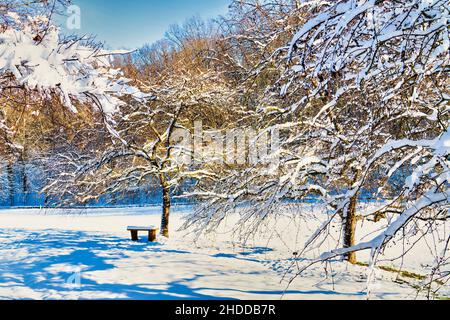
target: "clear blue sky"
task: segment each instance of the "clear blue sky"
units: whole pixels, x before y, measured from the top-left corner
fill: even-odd
[[[198,15],[205,19],[212,18],[222,14],[226,13],[230,0],[76,0],[73,2],[81,8],[81,30],[76,31],[77,34],[83,34],[96,35],[98,41],[105,42],[106,46],[115,49],[132,49],[137,48],[146,43],[150,43],[163,38],[165,32],[171,24],[180,23],[193,16]]]

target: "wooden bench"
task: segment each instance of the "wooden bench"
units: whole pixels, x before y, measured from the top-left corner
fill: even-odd
[[[144,231],[149,233],[148,237],[148,241],[150,242],[154,242],[156,241],[158,228],[153,226],[149,226],[151,227],[128,227],[127,230],[131,232],[131,235],[132,241],[137,241],[139,240],[138,233],[140,231]]]

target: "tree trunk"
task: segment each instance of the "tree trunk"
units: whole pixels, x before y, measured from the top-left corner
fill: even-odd
[[[170,188],[164,185],[163,190],[163,210],[162,214],[161,231],[161,235],[165,237],[169,238],[169,225],[170,211],[171,203],[170,192]]]
[[[26,150],[24,150],[21,155],[20,161],[21,165],[21,172],[22,176],[21,178],[23,197],[23,205],[27,205],[29,190],[28,185],[27,166],[27,161]]]
[[[15,204],[15,199],[14,178],[14,167],[12,161],[9,161],[7,167],[7,175],[8,185],[9,199],[9,203],[10,207],[13,207]]]
[[[347,216],[345,219],[344,242],[344,248],[350,248],[356,244],[356,238],[357,216],[357,196],[355,195],[350,201],[349,207],[347,212]],[[353,264],[357,264],[357,258],[355,252],[346,255],[346,259],[349,263]]]

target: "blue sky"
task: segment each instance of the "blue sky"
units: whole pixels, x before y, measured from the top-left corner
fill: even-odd
[[[198,15],[205,19],[211,18],[226,13],[230,0],[125,0],[76,0],[73,2],[81,8],[81,30],[76,31],[77,34],[91,34],[96,35],[97,40],[106,43],[106,46],[115,49],[133,49],[141,46],[146,43],[150,43],[162,38],[165,32],[171,24],[177,23],[181,23],[191,16]]]

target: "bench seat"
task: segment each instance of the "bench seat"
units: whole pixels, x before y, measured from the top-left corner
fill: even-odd
[[[139,240],[138,233],[140,231],[148,232],[149,234],[148,240],[151,242],[155,242],[157,237],[157,231],[160,229],[154,226],[144,227],[131,226],[127,228],[128,229],[126,230],[131,232],[131,235],[132,241],[137,241]]]

